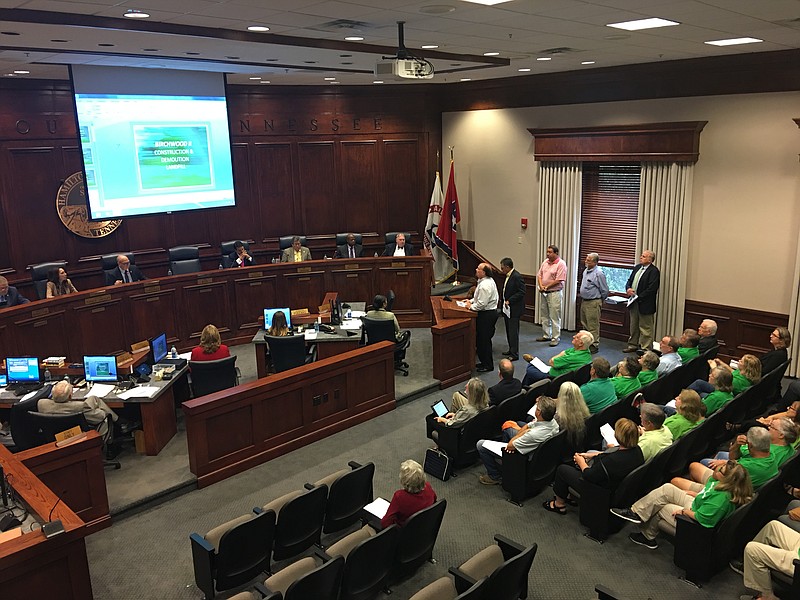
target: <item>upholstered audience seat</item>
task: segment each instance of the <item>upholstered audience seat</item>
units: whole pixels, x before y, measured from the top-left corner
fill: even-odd
[[[451,567],[449,572],[454,576],[456,588],[459,592],[464,592],[472,586],[480,579],[486,577],[487,581],[483,587],[483,597],[495,600],[513,600],[528,598],[528,575],[538,548],[537,544],[525,547],[501,535],[495,535],[494,539],[497,543],[484,549],[457,568]]]
[[[328,492],[327,486],[322,485],[308,490],[298,490],[287,494],[263,506],[261,510],[269,512],[274,511],[277,515],[273,548],[273,561],[280,561],[296,556],[314,545],[319,544],[323,525],[325,510],[325,504]]]
[[[328,496],[325,509],[325,517],[323,531],[328,534],[340,531],[359,521],[363,507],[373,500],[373,480],[375,465],[371,462],[364,465],[351,461],[348,469],[344,469],[330,475],[316,482],[315,487],[325,485],[328,489]]]
[[[459,594],[452,579],[447,577],[443,577],[433,582],[412,596],[410,600],[480,600],[484,599],[483,588],[487,579],[483,578],[478,581],[463,593]]]

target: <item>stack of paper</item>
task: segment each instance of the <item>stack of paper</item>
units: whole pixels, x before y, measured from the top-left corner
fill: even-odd
[[[363,507],[368,512],[376,516],[377,518],[382,519],[385,515],[387,511],[390,504],[387,500],[381,497],[378,497],[372,502]]]

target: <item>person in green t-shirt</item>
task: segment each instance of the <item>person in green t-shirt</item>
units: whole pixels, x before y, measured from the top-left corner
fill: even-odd
[[[548,373],[541,371],[532,364],[533,356],[525,353],[522,358],[529,363],[523,382],[523,386],[527,386],[537,381],[549,378],[552,379],[590,363],[592,359],[589,349],[594,340],[593,335],[585,330],[580,330],[572,338],[573,347],[561,352],[549,360],[550,369]]]
[[[618,400],[627,396],[641,387],[638,377],[641,370],[641,366],[637,359],[629,356],[619,363],[617,375],[612,380]]]
[[[656,370],[659,366],[660,360],[657,354],[652,351],[647,351],[640,357],[639,362],[642,369],[638,376],[639,381],[642,387],[650,384],[658,378],[658,374]]]
[[[673,440],[677,440],[691,430],[698,426],[703,421],[702,410],[702,402],[697,392],[692,390],[684,389],[680,393],[675,399],[677,413],[668,417],[663,424],[672,432]]]
[[[602,357],[595,357],[592,361],[592,366],[590,372],[590,381],[579,387],[587,407],[592,415],[617,401],[616,390],[610,378],[610,373],[611,369],[608,360]]]
[[[680,345],[677,351],[684,365],[693,359],[699,356],[700,353],[698,347],[700,339],[699,333],[693,329],[685,329],[679,341]]]
[[[710,371],[708,382],[714,387],[714,391],[707,395],[703,400],[706,407],[706,417],[710,416],[725,405],[733,398],[732,389],[732,373],[724,368],[716,367]]]
[[[761,362],[756,356],[749,354],[745,354],[739,361],[736,369],[718,359],[708,361],[709,365],[712,370],[718,367],[731,372],[732,376],[732,392],[734,396],[738,395],[761,380]],[[714,391],[714,388],[709,382],[698,379],[689,386],[689,388],[697,391],[703,397]]]
[[[711,528],[728,516],[738,507],[750,501],[754,495],[749,473],[739,464],[734,461],[726,461],[695,494],[681,489],[675,485],[667,483],[652,491],[628,508],[612,508],[611,513],[625,520],[638,524],[640,532],[629,534],[629,539],[639,545],[654,549],[658,547],[656,540],[659,530],[659,522],[664,521],[675,528],[677,515],[683,515],[698,522],[702,527]]]

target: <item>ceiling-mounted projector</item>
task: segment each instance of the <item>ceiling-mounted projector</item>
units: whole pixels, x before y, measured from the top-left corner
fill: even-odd
[[[404,46],[403,21],[398,21],[398,50],[396,56],[392,57],[385,57],[376,64],[374,71],[375,77],[383,77],[392,76],[409,79],[431,79],[434,75],[434,67],[430,62],[423,58],[414,57]]]

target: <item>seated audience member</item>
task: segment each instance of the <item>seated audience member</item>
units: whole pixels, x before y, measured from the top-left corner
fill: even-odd
[[[283,250],[281,257],[281,263],[308,261],[312,259],[310,251],[307,247],[301,245],[301,240],[299,236],[294,236],[292,239],[292,246]]]
[[[624,398],[641,387],[638,377],[641,370],[641,365],[637,359],[631,356],[627,357],[618,364],[618,371],[616,377],[611,379],[613,385],[618,399]]]
[[[701,354],[712,348],[718,346],[718,343],[716,335],[718,327],[717,323],[711,319],[704,319],[699,326],[697,331],[700,338],[698,344],[698,350]]]
[[[289,335],[289,330],[285,314],[282,310],[275,312],[272,318],[270,327],[266,331],[266,335],[276,337],[284,337]]]
[[[737,455],[731,451],[731,459],[735,460],[747,470],[750,476],[754,490],[757,491],[764,483],[777,474],[778,466],[774,456],[770,453],[771,439],[770,432],[760,427],[751,427],[746,436],[746,451],[739,450],[741,457],[737,459]],[[724,459],[711,461],[708,467],[699,462],[692,462],[689,467],[689,478],[677,477],[672,479],[673,484],[686,491],[699,492],[715,470],[728,461]]]
[[[744,585],[750,590],[756,591],[756,595],[744,595],[739,598],[743,600],[748,598],[764,600],[778,600],[773,591],[771,571],[778,571],[791,578],[795,570],[793,561],[798,558],[800,551],[800,533],[777,520],[772,520],[766,524],[746,546],[744,552],[744,559],[741,571],[731,563],[732,567],[738,572],[742,572],[744,577]]]
[[[791,335],[787,327],[777,327],[771,332],[769,340],[773,348],[760,357],[762,376],[765,376],[779,367],[788,360],[788,348],[791,344]],[[800,400],[800,382],[796,381],[791,383],[785,397],[781,401],[781,381],[776,379],[769,389],[763,390],[767,398],[778,401],[772,410],[783,411],[796,400]]]
[[[686,364],[693,359],[699,356],[700,353],[698,347],[700,337],[697,331],[693,329],[685,329],[679,340],[680,346],[677,351],[682,360],[682,364]]]
[[[507,442],[504,452],[512,453],[517,451],[524,455],[530,453],[559,432],[559,425],[554,419],[556,411],[556,400],[546,396],[539,396],[536,405],[535,420],[528,423],[522,422],[507,422],[503,428],[503,440]],[[485,440],[479,440],[476,446],[480,457],[488,473],[479,475],[480,482],[485,485],[495,485],[502,482],[502,472],[500,467],[503,459],[484,447]]]
[[[761,424],[768,425],[777,420],[784,418],[790,419],[796,426],[800,427],[800,400],[794,402],[788,407],[786,411],[759,418],[756,421]],[[734,427],[731,429],[738,429],[740,432],[750,428],[741,426],[739,427]]]
[[[395,238],[395,242],[393,243],[386,244],[383,256],[414,256],[414,249],[412,245],[406,242],[405,234],[401,233],[398,233]]]
[[[567,438],[570,448],[581,450],[584,446],[586,427],[585,421],[589,416],[589,410],[585,402],[580,388],[574,382],[566,382],[561,385],[556,402],[557,406],[555,420],[559,426],[559,430],[567,431]]]
[[[69,415],[79,413],[83,413],[88,423],[96,427],[101,436],[106,437],[109,433],[106,419],[108,414],[112,416],[112,420],[116,422],[118,418],[116,414],[103,400],[91,395],[82,400],[72,400],[73,387],[68,381],[59,381],[52,388],[50,398],[42,398],[37,401],[37,412],[47,414]]]
[[[498,405],[503,401],[519,393],[522,389],[522,382],[514,377],[514,365],[510,360],[503,358],[499,363],[499,368],[498,373],[500,381],[488,389],[489,401],[489,405]]]
[[[7,279],[0,275],[0,308],[11,307],[27,303],[30,301],[22,295],[15,286],[10,286]]]
[[[363,248],[361,244],[357,244],[355,234],[349,233],[346,237],[346,243],[337,247],[335,254],[335,258],[359,258],[363,256]]]
[[[761,364],[759,359],[753,355],[749,354],[744,354],[738,363],[738,368],[734,369],[727,364],[718,359],[708,361],[711,369],[719,367],[732,373],[732,392],[734,396],[741,393],[761,380]],[[713,385],[709,382],[698,379],[689,386],[689,389],[693,389],[699,393],[703,397],[714,391]]]
[[[111,271],[110,276],[114,281],[114,285],[142,281],[147,279],[141,272],[139,268],[135,265],[131,264],[129,258],[125,255],[117,255],[117,268]]]
[[[221,343],[221,337],[219,331],[213,324],[206,325],[201,334],[199,345],[192,349],[190,361],[212,361],[226,358],[230,356],[229,348],[225,345]]]
[[[548,361],[551,368],[547,374],[530,364],[526,369],[526,374],[523,380],[523,386],[527,386],[537,381],[549,378],[553,379],[567,372],[575,370],[592,361],[590,347],[594,340],[592,334],[584,330],[580,330],[572,338],[572,347],[561,352]],[[525,353],[522,358],[528,363],[532,363],[533,356]]]
[[[733,381],[732,372],[720,367],[716,367],[710,370],[708,383],[713,386],[714,390],[703,398],[703,402],[706,407],[706,417],[710,416],[726,404],[733,398],[732,389],[732,385]]]
[[[675,405],[676,413],[666,418],[663,425],[672,432],[673,441],[678,439],[699,425],[703,419],[702,410],[704,407],[698,393],[692,390],[684,389],[680,393],[675,399]]]
[[[573,502],[569,495],[569,487],[580,493],[584,481],[613,491],[629,473],[644,463],[642,452],[638,445],[639,437],[639,430],[636,424],[628,418],[622,418],[614,425],[615,436],[620,445],[601,453],[577,453],[573,456],[575,465],[564,464],[558,467],[553,485],[554,495],[553,499],[544,502],[543,507],[549,511],[564,515],[568,501]]]
[[[676,515],[683,515],[697,522],[703,527],[712,528],[732,513],[736,508],[749,502],[753,496],[753,489],[748,472],[734,461],[728,461],[708,479],[703,488],[696,494],[682,490],[671,483],[667,483],[652,491],[628,508],[612,508],[611,513],[621,518],[639,525],[639,532],[630,534],[629,538],[632,542],[655,550],[658,546],[656,539],[659,532],[659,525],[662,521],[667,523],[673,531],[676,527]]]
[[[654,352],[647,350],[639,359],[641,370],[637,377],[641,387],[643,387],[651,383],[657,379],[659,375],[657,371],[657,368],[660,362],[658,355]]]
[[[794,444],[798,439],[798,427],[790,418],[779,418],[771,421],[767,427],[770,437],[770,455],[779,468],[790,458],[795,454]],[[740,434],[732,441],[728,452],[718,452],[714,459],[705,459],[701,462],[707,466],[711,465],[715,459],[737,459],[750,456],[746,434]]]
[[[656,370],[659,375],[664,375],[674,370],[682,364],[681,356],[678,354],[679,342],[675,337],[669,336],[664,336],[660,343],[660,350],[661,354],[658,366]]]
[[[242,241],[236,241],[234,244],[234,252],[229,255],[229,259],[231,263],[231,267],[234,268],[251,266],[255,264],[253,258],[246,249]]]
[[[471,378],[466,385],[466,395],[467,401],[455,411],[448,412],[444,417],[435,417],[434,421],[446,427],[461,426],[488,407],[488,396],[485,384],[480,378]],[[434,429],[432,432],[433,439],[438,439],[438,432]]]
[[[617,401],[616,390],[610,378],[610,374],[611,368],[608,360],[602,357],[595,357],[592,361],[592,366],[590,372],[590,381],[580,386],[580,391],[587,407],[591,414],[596,413]]]
[[[46,293],[46,297],[49,298],[78,292],[69,278],[66,271],[62,268],[57,268],[49,271],[47,275]]]
[[[639,445],[642,451],[645,463],[650,460],[663,449],[671,445],[673,438],[671,430],[664,426],[666,415],[660,406],[652,403],[645,403],[640,406],[640,415],[641,421]]]
[[[386,310],[387,302],[387,298],[381,294],[374,296],[372,308],[366,313],[366,317],[377,320],[392,320],[394,324],[395,334],[397,342],[401,342],[407,334],[401,331],[399,324],[393,312]]]
[[[400,467],[400,483],[402,488],[395,492],[384,516],[381,520],[381,527],[385,528],[395,524],[402,527],[411,516],[435,503],[438,497],[427,480],[422,466],[414,460],[405,460]]]

